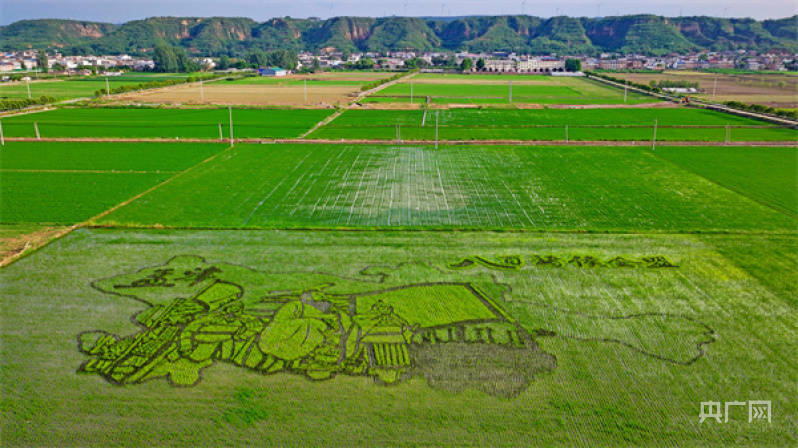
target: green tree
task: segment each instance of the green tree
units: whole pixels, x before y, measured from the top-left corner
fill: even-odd
[[[200,65],[186,53],[185,49],[178,47],[174,47],[173,50],[177,63],[177,71],[182,72],[195,72],[200,70]]]
[[[267,56],[267,63],[268,65],[280,67],[289,70],[295,70],[296,68],[298,59],[296,53],[289,50],[280,49],[269,52]]]
[[[476,68],[479,70],[483,70],[485,67],[485,62],[483,58],[479,58],[476,64]]]
[[[177,72],[179,68],[177,58],[173,48],[165,43],[161,43],[155,46],[153,57],[154,66],[154,71],[159,72]]]
[[[320,71],[321,68],[319,59],[317,58],[319,57],[314,57],[313,60],[311,68],[311,71],[315,73],[315,72]]]
[[[362,58],[355,64],[355,68],[360,69],[371,69],[374,67],[375,63],[371,58],[365,57],[363,58]]]
[[[464,72],[470,71],[473,65],[473,61],[469,58],[464,58],[460,65],[460,70]]]
[[[581,61],[577,59],[570,58],[565,60],[565,70],[569,72],[576,72],[581,70]]]
[[[229,68],[231,63],[229,56],[225,55],[221,55],[223,56],[220,56],[217,62],[216,68],[220,70],[225,70]]]
[[[44,73],[47,73],[49,68],[48,67],[48,58],[45,50],[39,50],[37,53],[37,65],[40,71]]]
[[[414,58],[408,59],[404,61],[404,67],[411,69],[426,68],[430,66],[430,63],[423,59],[416,57]]]
[[[457,60],[456,56],[452,53],[448,53],[446,61],[446,66],[451,67],[457,67]]]
[[[431,61],[433,66],[443,66],[447,65],[448,59],[444,56],[436,56],[431,59]]]
[[[256,49],[249,52],[246,57],[247,62],[252,66],[256,68],[266,66],[269,62],[268,58],[266,54],[263,50]]]

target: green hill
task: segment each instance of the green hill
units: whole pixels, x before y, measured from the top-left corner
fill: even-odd
[[[161,41],[185,47],[191,53],[201,55],[242,55],[252,48],[318,51],[336,49],[346,51],[430,50],[509,51],[537,53],[596,54],[602,52],[640,53],[653,55],[707,49],[719,51],[741,49],[798,51],[798,16],[775,20],[729,19],[702,16],[673,18],[651,15],[635,15],[597,18],[554,17],[546,19],[528,16],[486,16],[453,18],[365,17],[337,17],[324,20],[312,19],[275,18],[261,23],[245,18],[156,17],[128,22],[121,25],[67,20],[27,20],[0,27],[0,50],[17,50],[42,47],[61,48],[66,54],[107,53],[144,54]]]

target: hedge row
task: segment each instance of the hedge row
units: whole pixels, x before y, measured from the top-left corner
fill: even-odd
[[[215,75],[195,76],[190,76],[185,79],[173,80],[164,80],[152,81],[143,83],[120,86],[112,89],[108,92],[104,89],[95,90],[95,97],[100,97],[109,94],[115,94],[154,88],[167,87],[169,86],[196,82],[202,80],[209,80],[227,76],[224,74],[213,74]]]
[[[638,83],[615,77],[602,73],[593,72],[589,71],[585,71],[586,74],[592,76],[604,79],[618,83],[627,85],[646,91],[654,93],[660,93],[663,91],[658,87],[645,84]]]
[[[798,111],[794,110],[777,109],[772,107],[758,104],[748,104],[736,101],[729,101],[724,103],[728,107],[739,110],[758,113],[772,114],[777,116],[795,120],[798,120]]]
[[[56,98],[47,96],[42,96],[38,98],[25,99],[11,100],[0,100],[0,111],[12,110],[16,110],[25,108],[34,105],[42,105],[50,103],[56,101]]]
[[[389,82],[395,81],[406,75],[406,73],[398,73],[386,79],[379,80],[366,84],[361,87],[361,91],[366,91],[372,89]]]

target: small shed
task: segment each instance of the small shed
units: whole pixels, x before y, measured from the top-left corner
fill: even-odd
[[[288,74],[288,70],[278,67],[267,67],[259,69],[259,76],[265,76],[276,77],[285,76]]]

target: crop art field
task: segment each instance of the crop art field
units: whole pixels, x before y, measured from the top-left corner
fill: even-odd
[[[471,104],[624,104],[623,92],[585,79],[531,75],[500,76],[492,75],[446,75],[422,74],[380,90],[363,101],[375,103],[411,102],[411,82],[412,84],[412,99],[414,103]],[[656,101],[650,97],[631,93],[627,95],[627,104],[649,103]]]
[[[654,137],[654,125],[657,121],[657,141],[741,141],[795,141],[798,134],[795,130],[756,120],[705,110],[681,108],[637,108],[631,109],[473,109],[425,110],[349,110],[308,136],[312,139],[335,139],[434,140],[436,133],[436,116],[438,121],[438,139],[443,140],[617,140],[651,141]]]
[[[209,445],[230,443],[460,445],[474,443],[522,445],[531,440],[547,445],[691,445],[728,445],[742,438],[758,445],[794,444],[796,369],[789,354],[797,336],[795,309],[778,287],[758,280],[758,275],[784,278],[796,265],[796,238],[749,236],[743,240],[759,247],[755,274],[739,266],[748,256],[725,251],[739,246],[732,241],[693,235],[598,235],[411,232],[347,232],[80,230],[2,271],[3,347],[3,432],[6,445],[113,443],[123,436],[130,445],[166,440],[168,444]],[[748,421],[746,408],[733,407],[728,424],[697,423],[701,400],[772,400],[772,422]],[[410,312],[396,305],[409,301],[437,303],[432,314]],[[567,263],[576,256],[599,259],[601,265]],[[337,321],[353,329],[343,347]],[[137,358],[124,355],[119,344],[127,344]],[[641,261],[661,256],[668,264]],[[320,312],[308,300],[330,306]],[[305,340],[290,337],[299,328]],[[299,300],[304,289],[314,298]],[[381,327],[370,330],[381,316]]]
[[[36,123],[41,137],[97,137],[140,138],[229,139],[229,109],[160,109],[138,108],[78,108],[72,109],[62,109],[34,114],[9,117],[1,120],[6,137],[35,137],[34,123]],[[233,109],[233,133],[236,138],[291,138],[299,136],[325,117],[331,114],[332,110],[314,109]]]
[[[335,108],[232,108],[234,139],[231,144],[228,107],[70,107],[2,118],[0,159],[0,432],[3,446],[588,446],[795,446],[798,319],[798,148],[795,129],[732,115],[674,105],[621,107],[623,92],[582,80],[546,77],[416,74],[411,78],[420,109],[409,108],[409,79],[379,91],[367,100],[387,103]],[[204,85],[206,101],[215,89],[295,89],[335,88],[355,92],[389,74],[364,72],[216,81]],[[472,95],[501,96],[511,80],[516,97],[537,106],[517,107]],[[701,422],[702,402],[719,402],[721,416]],[[769,421],[747,407],[769,402]],[[598,104],[597,108],[570,108],[556,104]],[[480,107],[447,107],[468,100]],[[628,103],[651,101],[629,94]]]

